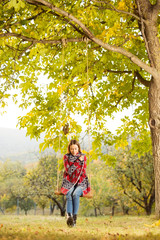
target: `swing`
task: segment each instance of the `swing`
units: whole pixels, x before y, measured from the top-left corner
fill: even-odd
[[[89,162],[89,172],[90,186],[91,188],[91,182],[90,165],[90,117],[89,100],[89,88],[88,89],[88,99],[87,103],[88,107],[88,128],[89,144],[89,158],[88,156]],[[64,195],[61,191],[60,187],[59,186],[59,163],[60,157],[59,159],[60,154],[59,153],[58,160],[57,177],[57,188],[55,192],[53,193],[58,196],[63,195]],[[62,93],[62,85],[63,75],[64,59],[64,44],[62,41],[63,46],[62,57],[62,66],[61,83],[61,95]],[[87,57],[87,82],[88,86],[89,86],[88,69],[88,38],[86,41]],[[89,193],[82,197],[90,199],[94,197],[93,196],[92,189]],[[69,125],[67,124],[67,133],[66,133],[65,129],[66,131],[66,124],[63,128],[64,134],[67,134],[69,132],[68,129],[69,129]],[[60,134],[59,136],[59,150],[60,148]],[[60,108],[61,110],[61,105]]]

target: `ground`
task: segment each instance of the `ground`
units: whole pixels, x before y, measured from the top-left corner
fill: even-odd
[[[7,216],[0,215],[0,239],[3,240],[42,240],[59,240],[63,239],[68,240],[81,240],[85,239],[90,240],[143,240],[160,240],[160,221],[156,220],[154,216],[118,216],[112,217],[108,216],[98,217],[78,217],[77,223],[77,227],[69,228],[66,224],[66,220],[64,217],[56,216],[21,216],[5,215]]]

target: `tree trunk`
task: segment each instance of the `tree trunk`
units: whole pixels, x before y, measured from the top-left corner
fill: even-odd
[[[146,213],[148,216],[151,215],[151,208],[149,206],[145,208],[146,212]]]
[[[4,216],[5,214],[4,210],[0,207],[0,211],[1,211]]]
[[[114,216],[115,210],[115,206],[112,206],[112,216]]]
[[[53,203],[53,205],[50,201],[50,215],[54,215],[53,214],[56,204]]]
[[[136,0],[138,14],[141,20],[140,20],[139,24],[142,35],[144,39],[148,56],[150,62],[150,66],[157,71],[156,77],[153,73],[150,83],[149,90],[149,123],[151,132],[153,152],[154,163],[155,185],[155,213],[157,218],[160,218],[160,81],[159,77],[160,67],[160,45],[158,33],[158,19],[159,5],[157,0],[157,4],[153,5],[149,1],[145,0]]]
[[[66,209],[65,208],[66,200],[65,200],[63,195],[63,199],[63,204],[62,204],[55,198],[50,195],[46,196],[53,201],[54,203],[55,201],[55,203],[60,210],[60,212],[61,216],[65,216]]]
[[[97,217],[97,208],[95,207],[94,209],[95,213],[95,217]]]
[[[61,217],[64,217],[66,212],[66,209],[61,209],[63,208],[60,209]]]
[[[122,205],[123,214],[125,215],[129,215],[129,207],[127,207],[124,205]]]
[[[101,211],[100,207],[98,207],[99,213],[101,215],[103,215]]]
[[[36,203],[34,203],[34,215],[36,215],[36,212],[37,208]]]
[[[46,215],[45,214],[44,208],[45,210],[44,206],[42,209],[42,215]]]
[[[149,111],[150,115],[149,122],[151,133],[153,150],[154,164],[155,184],[155,213],[157,218],[159,219],[160,217],[160,86],[157,85],[155,80],[153,79],[152,79],[149,91]]]

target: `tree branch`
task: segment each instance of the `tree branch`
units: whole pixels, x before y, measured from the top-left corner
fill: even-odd
[[[91,40],[105,49],[109,50],[110,51],[119,53],[125,56],[131,60],[134,63],[149,73],[156,78],[160,77],[159,76],[159,74],[155,68],[149,66],[138,58],[138,57],[124,49],[120,47],[110,45],[106,43],[95,37],[91,31],[80,21],[72,15],[65,11],[59,8],[44,0],[26,0],[26,2],[31,3],[37,5],[37,4],[41,4],[62,15],[70,19],[80,27],[83,31],[84,35],[88,37]]]
[[[68,18],[80,27],[83,31],[83,33],[84,35],[83,37],[78,39],[77,37],[76,41],[72,38],[65,41],[72,42],[73,42],[84,41],[84,37],[86,35],[89,39],[105,49],[106,49],[113,52],[119,53],[125,56],[131,60],[134,63],[143,69],[154,77],[157,78],[159,77],[159,73],[158,72],[155,68],[151,67],[138,58],[138,57],[124,49],[120,47],[110,45],[106,43],[95,37],[91,31],[80,21],[72,15],[65,11],[59,8],[44,0],[24,0],[28,3],[35,5],[42,5],[47,7],[51,9],[52,11],[57,12],[61,15],[66,17],[67,18]],[[18,37],[24,40],[25,41],[29,41],[35,43],[47,43],[56,44],[61,43],[61,40],[48,40],[44,39],[42,40],[38,40],[31,38],[26,37],[19,34],[11,33],[3,33],[5,34],[1,34],[0,37],[9,36],[13,36]]]
[[[128,73],[126,74],[130,73],[128,74],[132,73],[132,71],[128,71],[126,70],[122,71],[118,70],[113,70],[107,69],[104,71],[104,73],[107,72],[105,73],[109,72],[117,74],[123,74]]]
[[[149,206],[153,206],[152,205],[155,201],[155,189],[153,189],[149,202]]]
[[[139,186],[137,186],[138,191],[141,193],[142,191],[142,180],[141,182],[140,177],[139,175],[139,179],[138,179],[135,167],[134,162],[131,162],[133,168],[134,176],[135,179]],[[131,169],[131,168],[128,164],[129,169]]]
[[[13,25],[23,24],[21,22],[23,21],[27,21],[34,20],[39,16],[44,13],[46,12],[43,10],[41,10],[43,11],[39,13],[34,16],[21,20],[22,21],[20,22],[16,22],[12,24],[8,24],[4,27],[9,27]]]
[[[135,75],[141,84],[142,83],[144,86],[149,87],[150,87],[150,81],[146,81],[140,74],[138,71],[133,72],[135,73]]]
[[[132,87],[130,91],[126,94],[121,96],[117,102],[115,106],[116,108],[120,102],[123,98],[127,96],[128,98],[129,93],[130,95],[132,91],[133,93],[135,81],[135,75],[132,82]]]
[[[31,43],[28,47],[23,50],[22,53],[18,56],[18,60],[21,58],[24,53],[34,45],[34,43]]]
[[[131,182],[133,186],[135,186],[136,189],[141,193],[141,191],[142,193],[141,188],[140,189],[134,181],[133,177],[132,176],[128,176],[124,171],[123,174],[124,174],[127,179],[128,177],[129,182]],[[141,199],[138,200],[143,201]]]
[[[149,194],[148,192],[147,198],[151,197],[149,196],[152,195],[153,192],[155,192],[154,185],[155,184],[153,184],[150,189]]]
[[[128,58],[134,63],[156,78],[159,78],[159,74],[157,70],[155,68],[151,67],[145,63],[136,56],[133,54],[122,48],[110,45],[106,43],[105,43],[99,39],[98,39],[95,37],[93,37],[92,40],[93,41],[104,48],[105,49],[109,50],[110,51],[119,53],[127,57]]]
[[[59,18],[67,23],[73,27],[76,31],[82,35],[84,35],[84,33],[71,22],[71,20],[66,19],[68,18],[62,17],[60,15],[53,12],[48,12],[55,16],[59,17]],[[63,31],[62,30],[62,28],[58,33],[59,35],[59,32]]]
[[[145,42],[146,47],[147,51],[150,61],[151,66],[155,67],[153,66],[155,66],[154,60],[151,53],[150,52],[149,48],[149,44],[147,40],[147,38],[145,32],[145,26],[143,20],[142,22],[143,18],[143,14],[144,15],[141,9],[142,8],[143,10],[143,4],[141,7],[140,4],[137,0],[137,5],[140,18],[140,29]],[[149,6],[147,6],[149,4],[146,4],[146,5],[147,9],[145,10],[148,10]]]
[[[92,38],[93,36],[93,35],[89,29],[80,21],[72,15],[65,11],[57,7],[56,7],[50,3],[44,0],[26,0],[26,2],[31,3],[37,5],[43,5],[51,9],[52,11],[57,12],[63,16],[64,16],[70,19],[75,23],[79,25],[83,31],[84,35],[89,36],[87,37]]]
[[[156,4],[154,5],[154,9],[159,12],[160,8],[160,0],[157,0]]]
[[[8,32],[6,33],[0,34],[0,38],[5,37],[16,37],[22,39],[24,41],[32,42],[34,44],[38,43],[49,44],[61,44],[63,39],[51,40],[44,39],[40,40],[34,39],[36,38],[31,38],[20,34]],[[85,41],[85,38],[83,37],[81,38],[71,38],[65,39],[66,44],[68,42],[81,42]]]
[[[138,205],[144,209],[145,209],[145,206],[144,206],[135,199],[131,197],[133,196],[130,196],[124,189],[124,194],[128,196],[129,198],[133,200],[133,202],[137,203]],[[142,200],[141,199],[141,201],[142,201]]]
[[[103,3],[109,6],[110,6],[110,8],[104,7],[101,8],[106,9],[120,13],[129,15],[133,17],[138,20],[140,20],[140,18],[136,15],[132,13],[125,11],[117,9],[111,4],[109,2],[94,0],[91,1],[98,3]],[[99,7],[98,5],[97,7]],[[145,21],[144,19],[143,21]]]
[[[133,202],[137,203],[139,206],[145,209],[145,208],[141,203],[137,201],[137,199],[143,203],[144,201],[143,200],[138,198],[134,199],[134,197],[133,197],[127,193],[125,187],[123,183],[118,176],[117,174],[117,179],[119,182],[121,186],[124,191],[124,194],[128,196],[129,198],[133,200]]]

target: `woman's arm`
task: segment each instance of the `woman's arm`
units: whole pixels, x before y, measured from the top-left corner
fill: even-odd
[[[73,173],[76,169],[77,168],[74,164],[74,163],[69,162],[69,160],[67,156],[65,154],[63,158],[64,163],[64,167],[67,174],[68,173],[70,175],[74,174]]]
[[[84,155],[83,158],[84,163],[82,164],[84,164],[83,168],[83,172],[86,173],[87,161],[86,155]]]

